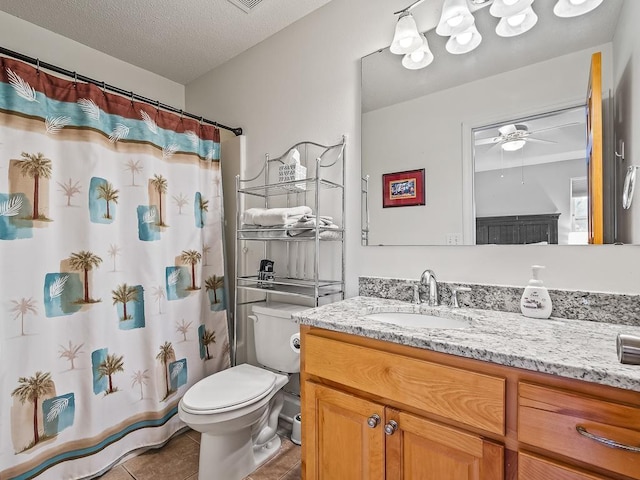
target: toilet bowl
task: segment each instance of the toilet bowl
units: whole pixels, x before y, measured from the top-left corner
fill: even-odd
[[[194,430],[201,432],[199,468],[199,478],[203,480],[240,480],[252,472],[278,451],[281,441],[277,434],[278,418],[284,404],[284,394],[282,389],[289,381],[288,373],[299,372],[299,352],[294,351],[289,344],[293,335],[298,335],[298,323],[291,319],[291,313],[308,307],[278,303],[253,307],[254,333],[258,363],[286,373],[278,373],[248,364],[241,364],[209,376],[196,383],[187,391],[179,402],[178,411],[179,418]]]

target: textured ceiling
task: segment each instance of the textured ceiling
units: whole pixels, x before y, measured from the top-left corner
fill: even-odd
[[[330,1],[328,0],[264,0],[247,13],[225,0],[0,0],[0,10],[179,83],[186,84],[253,46]]]

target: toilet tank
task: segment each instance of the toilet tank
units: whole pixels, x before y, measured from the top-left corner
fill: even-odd
[[[300,371],[300,357],[299,350],[294,350],[290,345],[293,335],[299,335],[299,326],[297,320],[291,319],[291,314],[310,308],[305,306],[274,302],[252,306],[254,325],[254,335],[256,355],[258,363],[272,369],[288,373],[296,373]]]

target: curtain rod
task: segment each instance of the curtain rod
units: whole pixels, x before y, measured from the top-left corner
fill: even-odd
[[[181,110],[176,108],[122,89],[96,80],[39,60],[2,47],[0,47],[0,54],[6,55],[36,66],[38,68],[44,68],[52,71],[80,81],[96,85],[104,90],[108,90],[137,101],[146,103],[170,112],[177,113],[186,117],[224,129],[232,132],[237,136],[242,135],[242,128],[238,127],[230,127]]]

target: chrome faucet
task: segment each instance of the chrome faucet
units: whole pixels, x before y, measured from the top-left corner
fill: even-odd
[[[439,303],[439,299],[437,282],[435,274],[432,270],[426,269],[422,274],[420,280],[420,286],[428,287],[428,298],[429,299],[425,300],[421,289],[419,289],[419,303],[428,303],[429,306],[437,306]]]

